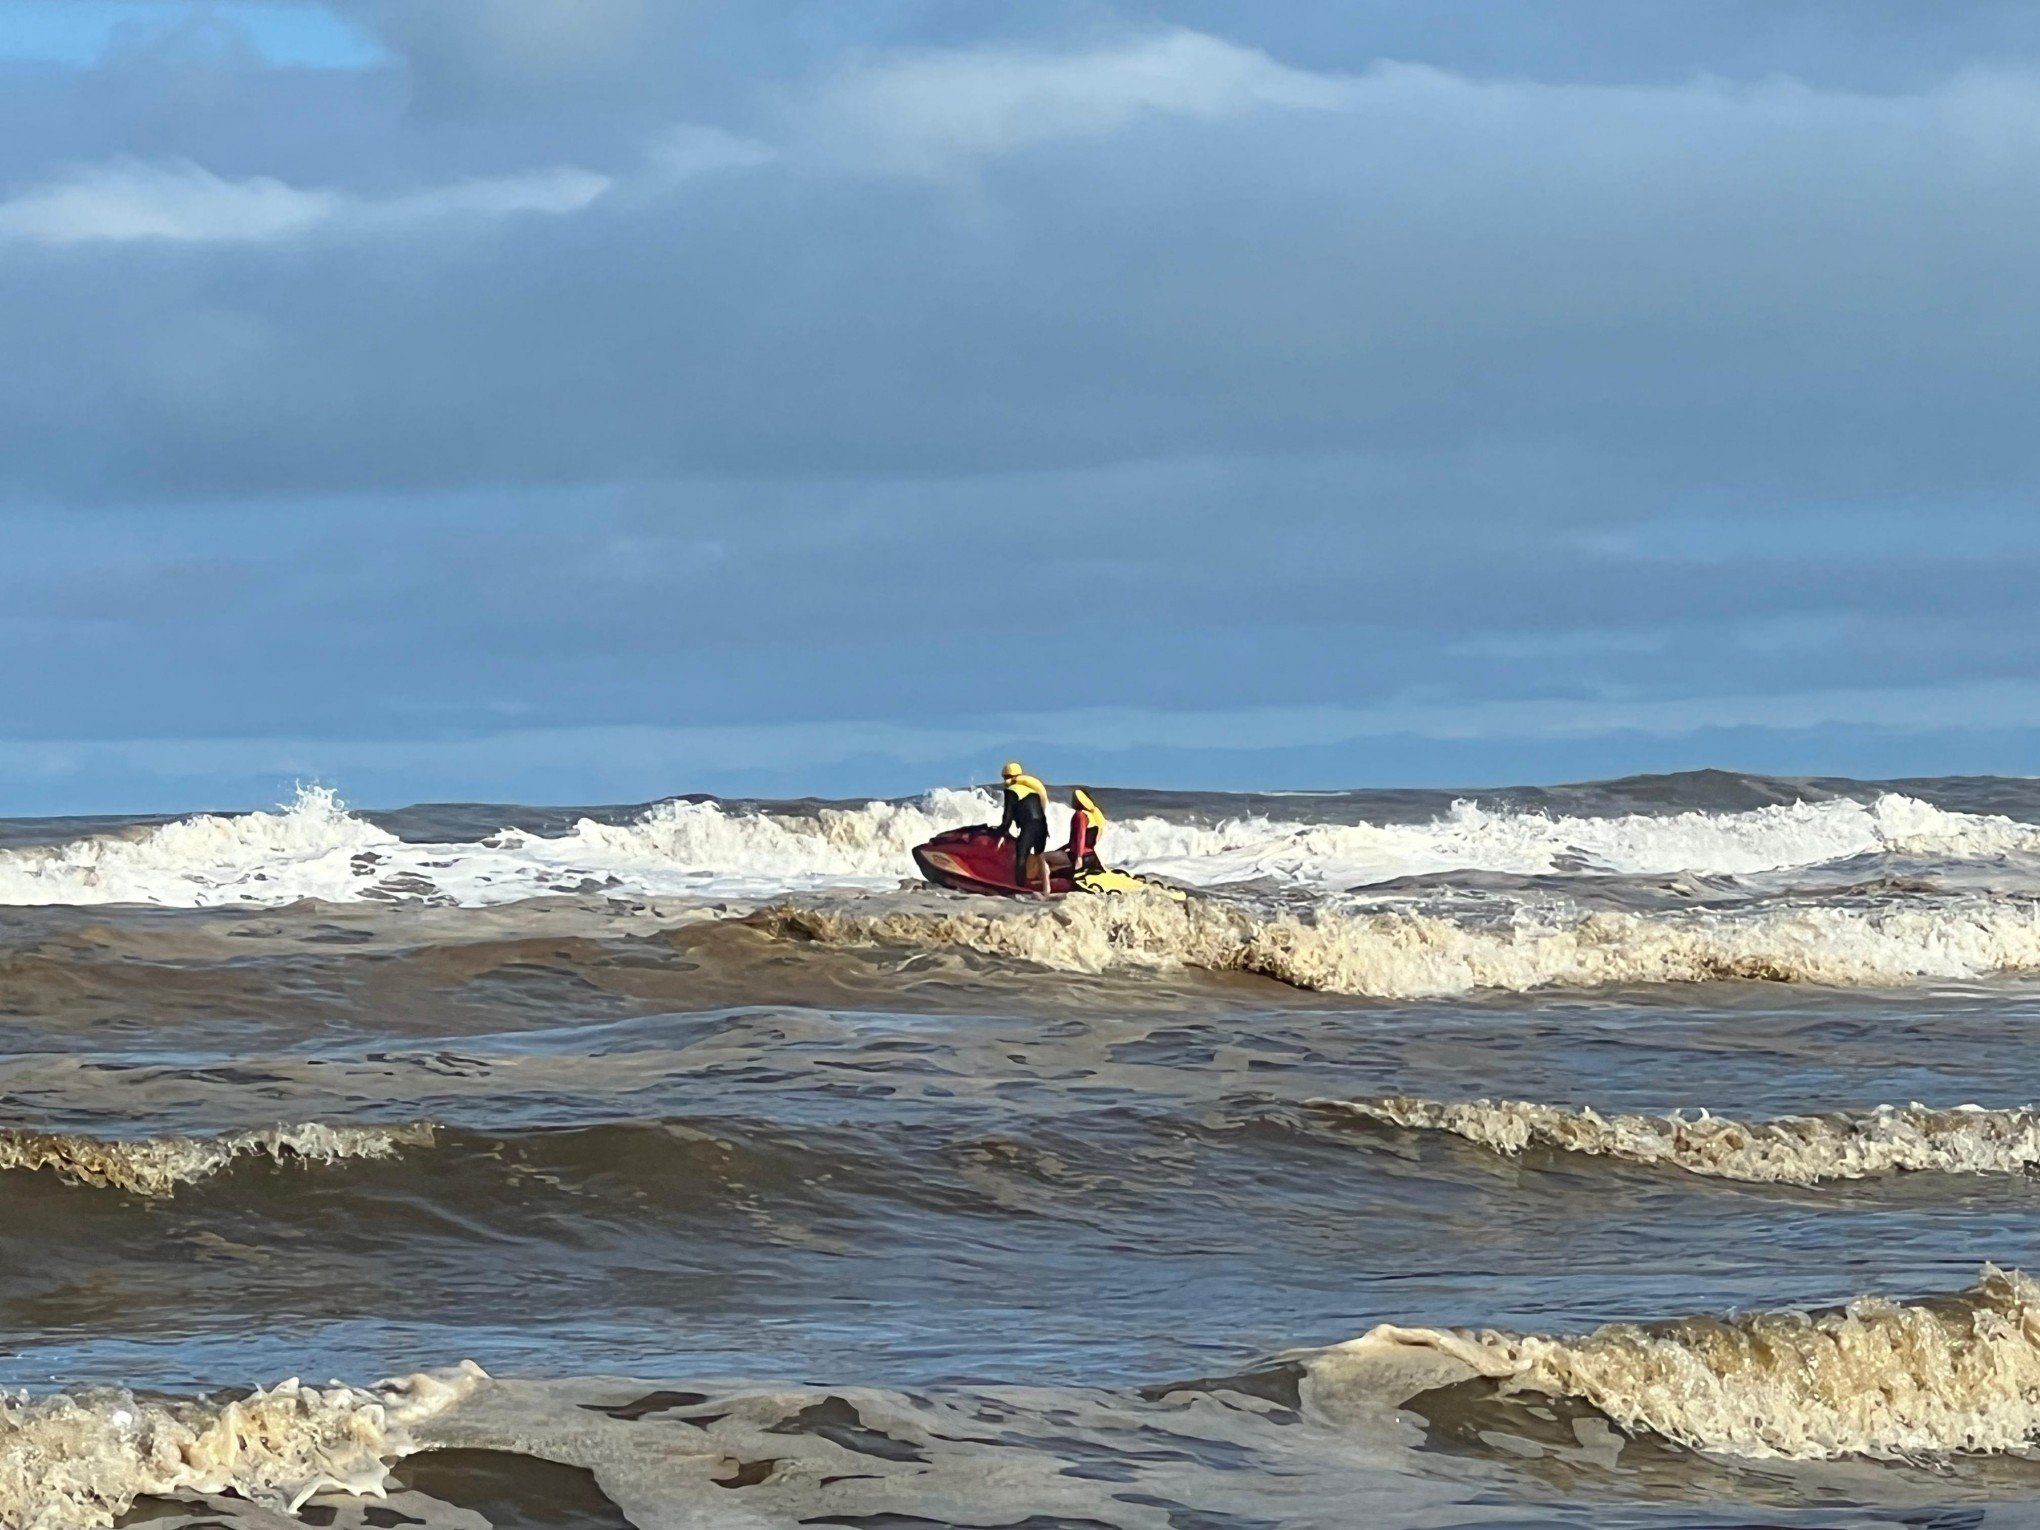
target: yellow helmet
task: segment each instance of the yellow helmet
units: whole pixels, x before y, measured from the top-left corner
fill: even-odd
[[[1009,761],[1002,768],[1001,774],[1003,779],[1011,779],[1021,776],[1024,772],[1022,765],[1016,761]]]

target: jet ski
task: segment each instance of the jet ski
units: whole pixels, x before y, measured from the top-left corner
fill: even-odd
[[[917,865],[928,882],[955,891],[1010,896],[1040,892],[1038,886],[1024,886],[1014,881],[1014,843],[990,826],[975,825],[947,831],[918,846],[912,852]],[[1057,868],[1050,871],[1049,895],[1062,896],[1075,892],[1104,893],[1140,890],[1157,892],[1181,901],[1186,896],[1181,890],[1119,871],[1106,869],[1076,873]]]

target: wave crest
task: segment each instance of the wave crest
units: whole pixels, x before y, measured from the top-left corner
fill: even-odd
[[[915,876],[910,849],[941,830],[997,817],[997,803],[983,790],[936,790],[917,800],[799,812],[735,811],[715,802],[666,801],[619,825],[584,818],[561,836],[505,828],[476,843],[410,844],[352,814],[325,788],[307,788],[278,812],[203,816],[51,846],[0,851],[0,904],[278,905],[303,899],[425,901],[481,906],[543,895],[613,889],[637,896],[767,897],[813,887],[882,888]],[[1412,824],[1305,824],[1249,815],[1206,826],[1141,816],[1114,821],[1107,846],[1115,862],[1193,885],[1271,884],[1323,892],[1418,876],[1477,870],[1502,874],[1747,875],[1883,853],[1981,859],[2040,847],[2040,828],[2008,818],[1952,812],[1888,793],[1868,803],[1844,799],[1772,806],[1744,812],[1577,818],[1489,809],[1463,800],[1435,820]],[[1062,834],[1068,810],[1057,804],[1051,832]]]
[[[1868,1112],[1785,1117],[1748,1123],[1721,1116],[1614,1114],[1513,1100],[1453,1102],[1394,1096],[1368,1100],[1310,1102],[1397,1127],[1448,1132],[1500,1154],[1515,1156],[1533,1145],[1645,1164],[1672,1166],[1690,1173],[1747,1182],[1804,1185],[1906,1172],[2021,1174],[2040,1164],[2040,1115],[2028,1109],[1989,1110],[1973,1105],[1937,1111],[1916,1103],[1903,1107],[1881,1105]]]
[[[2040,848],[2040,827],[1999,816],[1951,812],[1902,794],[1886,793],[1867,803],[1844,799],[1774,805],[1747,811],[1572,817],[1489,809],[1474,801],[1459,801],[1437,819],[1419,824],[1286,825],[1246,819],[1223,825],[1192,847],[1158,844],[1145,823],[1113,843],[1113,852],[1146,870],[1207,886],[1266,879],[1323,889],[1354,887],[1405,877],[1475,870],[1530,876],[1574,872],[1646,876],[1682,873],[1749,875],[1879,854],[1981,858]]]
[[[409,1428],[461,1402],[487,1377],[469,1361],[450,1373],[423,1373],[368,1389],[305,1387],[294,1379],[225,1404],[142,1400],[124,1391],[0,1399],[0,1523],[24,1530],[103,1530],[143,1495],[234,1492],[264,1506],[292,1513],[316,1492],[328,1489],[381,1496],[386,1478],[385,1463],[414,1449]]]
[[[308,897],[347,898],[360,882],[353,857],[397,845],[395,837],[350,814],[332,790],[304,786],[289,806],[277,812],[198,816],[146,829],[93,836],[59,845],[0,851],[0,905],[142,903],[194,907],[241,902],[285,902]]]
[[[1597,913],[1578,918],[1524,914],[1505,924],[1477,926],[1408,911],[1350,913],[1324,907],[1306,916],[1260,914],[1237,903],[1125,895],[1108,898],[1071,898],[1049,907],[1006,904],[941,913],[782,903],[760,917],[768,931],[832,944],[955,946],[1066,971],[1095,973],[1119,966],[1183,966],[1262,975],[1306,990],[1386,998],[1417,998],[1475,991],[1753,980],[1872,986],[2040,969],[2040,903],[1980,898],[1872,909],[1813,907],[1739,914]]]
[[[331,1163],[346,1159],[387,1159],[408,1147],[430,1145],[436,1130],[424,1122],[394,1127],[349,1127],[309,1123],[237,1132],[212,1138],[166,1136],[127,1141],[16,1129],[0,1129],[0,1169],[51,1170],[70,1183],[121,1190],[151,1198],[170,1197],[179,1187],[221,1172],[238,1159],[259,1155],[280,1163]]]
[[[1582,1398],[1632,1435],[1646,1433],[1695,1448],[1758,1458],[1905,1457],[2019,1450],[2040,1434],[2040,1286],[2022,1274],[1986,1265],[1976,1285],[1957,1295],[1907,1304],[1866,1296],[1828,1313],[1764,1312],[1724,1319],[1699,1317],[1657,1325],[1611,1324],[1583,1337],[1563,1338],[1386,1326],[1307,1360],[1312,1379],[1332,1393],[1364,1394],[1385,1384],[1405,1401],[1418,1390],[1485,1378],[1505,1391]]]
[[[1147,817],[1118,820],[1108,829],[1112,856],[1130,867],[1204,887],[1264,881],[1325,891],[1412,876],[1472,870],[1529,875],[1584,871],[1636,875],[1702,872],[1739,876],[1881,853],[1977,858],[2040,848],[2040,828],[2008,818],[1951,812],[1889,792],[1867,804],[1845,799],[1777,805],[1744,812],[1578,818],[1498,810],[1461,800],[1437,819],[1415,824],[1303,824],[1250,815],[1204,826]],[[911,849],[944,828],[997,819],[997,802],[984,791],[937,790],[914,802],[875,802],[853,809],[822,809],[810,815],[730,813],[716,803],[664,802],[630,825],[604,825],[585,820],[562,840],[518,837],[520,847],[549,857],[616,868],[656,863],[772,882],[878,883],[913,876]],[[1052,836],[1067,833],[1067,808],[1051,805]]]

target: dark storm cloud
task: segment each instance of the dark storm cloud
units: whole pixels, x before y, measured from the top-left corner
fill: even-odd
[[[592,481],[691,474],[954,473],[1201,454],[1386,451],[1545,442],[1666,477],[1802,487],[2006,482],[2030,471],[2036,292],[2025,254],[2040,233],[2040,82],[2018,75],[1961,78],[1896,98],[1818,91],[1790,82],[1648,88],[1485,82],[1408,66],[1350,74],[1299,70],[1214,38],[1178,32],[1127,35],[1079,52],[1006,47],[868,57],[811,73],[742,136],[679,116],[596,159],[429,165],[411,185],[310,182],[288,164],[224,174],[192,162],[56,168],[0,205],[0,298],[19,340],[0,388],[0,453],[17,492],[80,496],[419,487],[515,480]]]
[[[1993,684],[2032,672],[2023,611],[2040,550],[2019,528],[2035,476],[2040,303],[2040,26],[2024,7],[1983,4],[1352,5],[958,5],[936,0],[347,0],[374,67],[278,70],[215,18],[126,37],[97,69],[0,66],[0,532],[11,544],[0,633],[53,657],[0,676],[0,736],[19,741],[261,738],[404,745],[525,730],[890,725],[1102,706],[1147,719],[1114,746],[1204,758],[1152,718],[1239,705],[1384,709],[1517,726],[1510,704],[1688,709],[1691,728],[1780,727],[1791,696]]]
[[[2025,615],[2040,566],[2040,532],[1863,556],[1838,541],[1770,545],[1754,534],[1726,560],[1666,556],[1630,525],[1607,519],[1562,535],[1459,517],[1332,515],[1330,508],[1391,502],[1378,475],[1275,464],[1244,482],[1268,507],[1239,506],[1232,486],[1197,495],[1185,466],[977,481],[805,484],[671,489],[495,492],[441,497],[44,516],[29,532],[43,556],[0,572],[0,641],[39,658],[0,675],[0,738],[230,735],[258,715],[267,730],[325,739],[480,737],[505,727],[726,726],[873,721],[912,727],[1002,712],[1056,714],[1083,708],[1414,707],[1541,699],[1764,697],[1834,686],[1933,686],[2030,674],[2040,654]],[[1162,557],[1188,515],[1201,544]]]

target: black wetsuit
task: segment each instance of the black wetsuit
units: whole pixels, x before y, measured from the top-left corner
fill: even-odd
[[[1030,857],[1045,852],[1048,834],[1045,799],[1031,790],[1024,793],[1007,788],[1004,794],[1004,807],[1000,830],[1002,835],[1016,827],[1014,883],[1022,887],[1029,886],[1028,869]]]

